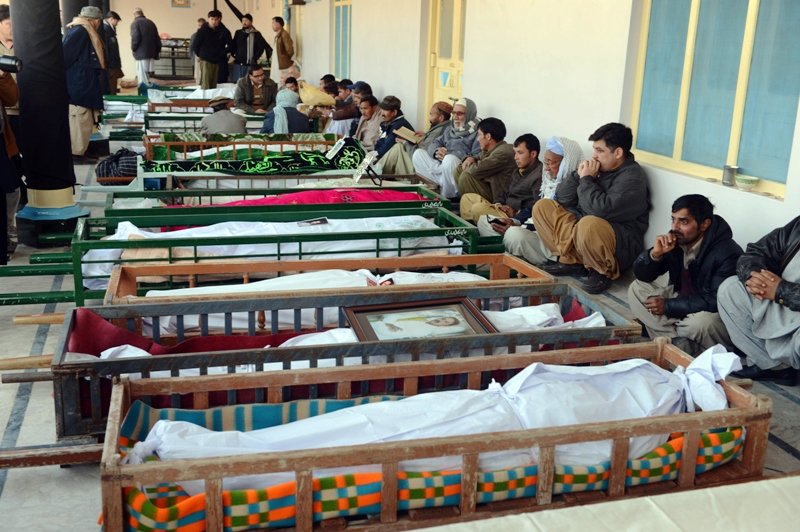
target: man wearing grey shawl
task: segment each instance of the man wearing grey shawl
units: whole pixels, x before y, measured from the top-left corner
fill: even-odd
[[[455,180],[455,170],[467,156],[477,156],[481,150],[477,140],[478,126],[481,120],[477,115],[477,109],[475,104],[470,98],[460,98],[453,107],[451,125],[445,129],[442,135],[428,145],[426,150],[415,150],[412,157],[412,163],[416,172],[438,183],[440,187],[440,193],[445,197],[449,198],[457,196],[458,191]]]
[[[767,380],[786,385],[796,385],[800,363],[800,252],[800,216],[783,227],[774,230],[755,243],[748,244],[745,252],[737,261],[737,275],[728,278],[720,285],[717,296],[719,312],[734,344],[746,357],[746,367],[735,375],[756,380]]]
[[[283,88],[279,91],[276,97],[276,104],[274,108],[266,114],[260,133],[310,133],[311,129],[308,121],[308,117],[295,108],[299,102],[299,95],[292,90]]]
[[[482,235],[487,236],[503,235],[503,241],[506,251],[516,256],[521,256],[533,264],[540,264],[550,260],[555,260],[555,256],[541,241],[530,218],[532,209],[532,207],[520,212],[515,217],[501,220],[502,224],[491,224],[486,217],[479,218],[477,225]],[[543,171],[540,188],[536,192],[536,199],[546,198],[554,199],[556,188],[564,176],[574,171],[583,157],[582,150],[576,141],[565,137],[551,137],[545,144]]]

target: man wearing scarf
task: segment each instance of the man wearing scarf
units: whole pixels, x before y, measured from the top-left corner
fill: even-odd
[[[85,156],[89,143],[92,130],[103,107],[102,95],[106,92],[108,78],[105,70],[106,63],[103,39],[98,32],[103,16],[101,10],[94,6],[84,6],[79,15],[67,27],[68,29],[63,41],[63,49],[69,104],[69,121],[72,152],[74,161],[83,163],[89,162]]]
[[[310,133],[311,129],[309,123],[308,117],[296,109],[299,102],[299,95],[293,91],[286,89],[281,89],[276,96],[276,104],[274,108],[266,114],[262,128],[260,133]]]
[[[491,223],[485,216],[478,219],[477,225],[482,236],[494,236],[502,233],[504,246],[508,253],[524,258],[532,264],[540,264],[557,260],[556,256],[543,244],[536,231],[531,218],[533,206],[540,198],[554,199],[557,186],[565,176],[573,172],[584,157],[578,142],[565,137],[552,137],[545,143],[544,160],[540,186],[533,191],[536,201],[528,208],[522,210],[512,217],[499,219],[498,223]]]
[[[469,156],[477,156],[480,152],[480,147],[477,141],[478,126],[481,120],[477,115],[476,104],[470,98],[460,98],[452,108],[452,121],[440,136],[427,146],[427,150],[415,150],[412,156],[412,161],[415,171],[439,184],[441,194],[448,198],[457,196],[458,192],[455,180],[455,172],[463,160]]]
[[[248,13],[241,16],[242,28],[236,31],[233,37],[229,50],[234,58],[234,63],[232,73],[232,78],[234,82],[246,76],[250,67],[257,64],[259,58],[266,53],[268,57],[272,54],[272,49],[260,32],[252,24],[253,17]]]

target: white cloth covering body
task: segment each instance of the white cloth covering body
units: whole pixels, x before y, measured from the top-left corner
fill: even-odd
[[[249,432],[214,432],[187,422],[157,421],[143,443],[139,442],[125,460],[139,464],[146,456],[157,454],[162,461],[366,444],[569,425],[677,414],[686,411],[686,398],[691,396],[707,410],[725,408],[727,403],[720,389],[700,387],[687,393],[697,380],[664,370],[646,360],[632,359],[603,366],[559,366],[537,363],[530,365],[502,386],[493,383],[484,391],[462,390],[422,394],[397,401],[366,404],[282,425]],[[556,463],[575,465],[593,465],[610,459],[611,441],[556,446]],[[480,470],[491,471],[536,463],[536,448],[484,453],[479,458]],[[293,480],[293,473],[271,473],[224,479],[224,490],[263,487]],[[697,379],[704,380],[706,368],[712,367],[711,378],[727,375],[739,363],[736,354],[708,351],[700,356],[707,358]],[[460,458],[452,456],[401,462],[401,470],[412,471],[460,469]],[[631,439],[629,457],[640,456],[665,442],[669,435],[649,435]],[[379,470],[376,465],[314,471],[320,477],[350,472]],[[182,486],[190,493],[202,492],[202,481],[182,481]],[[694,373],[691,364],[685,374]]]
[[[387,236],[379,239],[380,257],[391,257],[399,255],[392,249],[397,247],[398,239],[390,236],[392,231],[426,229],[437,229],[437,225],[421,216],[410,215],[378,218],[329,219],[323,224],[305,224],[301,222],[229,222],[168,232],[153,232],[141,230],[129,222],[123,222],[118,225],[115,233],[106,239],[113,241],[123,241],[131,239],[154,239],[163,240],[181,238],[233,237],[302,234],[317,234],[322,235],[349,232],[386,232]],[[376,239],[358,240],[324,240],[303,243],[303,259],[376,257]],[[89,277],[110,275],[115,260],[119,261],[122,255],[122,249],[92,249],[84,255],[82,267],[85,288],[102,289],[107,286],[107,279]],[[213,244],[197,246],[197,254],[203,256],[245,257],[252,255],[268,256],[277,254],[278,246],[274,244],[247,244],[233,245]],[[402,238],[403,256],[415,254],[416,248],[423,248],[422,252],[435,248],[439,250],[460,250],[461,242],[457,241],[450,245],[444,236]],[[282,258],[298,258],[298,243],[285,243],[280,246]]]
[[[384,275],[374,275],[368,270],[363,269],[358,271],[336,270],[324,270],[283,276],[245,284],[208,286],[163,290],[149,290],[144,297],[175,297],[246,293],[258,293],[288,291],[292,292],[310,290],[334,289],[378,285],[384,281],[391,280],[394,285],[412,285],[425,283],[484,282],[485,278],[468,272],[424,273],[399,271]],[[304,308],[299,312],[302,327],[315,327],[317,314],[314,308]],[[323,325],[327,327],[336,327],[339,323],[338,308],[323,308]],[[278,310],[278,327],[292,327],[294,323],[294,310]],[[173,316],[161,319],[159,325],[162,335],[177,331],[177,319]],[[249,325],[247,313],[233,313],[231,325],[235,328],[245,328]],[[224,327],[224,314],[209,314],[208,324],[211,329]],[[184,327],[199,327],[199,316],[184,316]],[[265,326],[271,326],[271,314],[265,314]],[[150,318],[144,318],[146,325],[151,325]]]

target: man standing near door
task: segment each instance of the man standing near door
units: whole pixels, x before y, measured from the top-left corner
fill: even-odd
[[[270,78],[280,86],[282,79],[281,74],[284,74],[283,80],[289,75],[287,71],[293,64],[294,48],[292,39],[288,32],[284,29],[285,23],[284,18],[277,16],[272,18],[272,28],[275,33],[274,42],[271,59]]]

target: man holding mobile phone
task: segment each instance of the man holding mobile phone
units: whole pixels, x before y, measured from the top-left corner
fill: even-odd
[[[463,195],[460,202],[460,216],[468,221],[478,222],[480,218],[488,216],[493,227],[497,226],[496,233],[504,234],[506,228],[516,225],[521,225],[529,215],[533,204],[539,197],[538,192],[541,186],[543,165],[539,160],[540,146],[539,139],[531,133],[527,133],[517,138],[514,143],[514,159],[516,167],[510,174],[509,184],[508,188],[500,193],[496,203],[491,203],[478,193],[468,193]],[[515,221],[514,217],[522,213],[527,213],[526,217]]]

